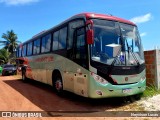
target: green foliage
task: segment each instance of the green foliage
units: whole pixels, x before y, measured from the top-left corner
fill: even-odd
[[[3,44],[5,49],[6,49],[10,52],[12,53],[10,54],[13,54],[15,50],[18,45],[18,43],[19,43],[21,42],[17,41],[18,37],[17,36],[14,32],[13,30],[9,30],[11,31],[7,31],[7,33],[3,33],[2,38],[5,40],[1,40],[0,43],[2,43]]]
[[[5,64],[9,62],[10,52],[9,52],[5,49],[0,49],[0,58],[1,62]]]
[[[2,38],[5,40],[0,40],[0,45],[3,45],[4,47],[4,48],[0,50],[0,63],[5,63],[9,62],[11,63],[15,63],[15,58],[16,60],[15,55],[15,50],[18,45],[18,43],[22,43],[16,40],[18,39],[17,35],[18,34],[15,34],[13,30],[9,30],[11,31],[7,31],[7,32],[2,34]]]
[[[156,86],[152,85],[148,86],[146,86],[146,89],[143,94],[143,97],[151,97],[155,95],[160,94],[160,90],[157,89]]]

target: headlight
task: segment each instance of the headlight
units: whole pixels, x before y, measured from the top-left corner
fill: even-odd
[[[14,68],[12,68],[12,70],[17,70]]]
[[[99,76],[92,72],[91,73],[91,74],[95,81],[102,84],[108,84],[108,81]]]

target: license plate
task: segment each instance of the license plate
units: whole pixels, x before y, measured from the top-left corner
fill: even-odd
[[[128,93],[132,92],[132,89],[130,88],[126,88],[128,89],[122,89],[123,94],[124,93]]]
[[[9,73],[12,73],[12,71],[9,71]]]

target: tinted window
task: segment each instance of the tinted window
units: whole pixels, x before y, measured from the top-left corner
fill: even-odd
[[[60,31],[59,40],[59,49],[65,49],[66,48],[66,44],[67,32],[67,27],[64,28],[63,27]]]
[[[111,57],[110,56],[110,55],[108,56],[108,51],[106,51],[106,45],[115,44],[119,44],[119,41],[117,31],[116,23],[112,21],[102,20],[95,19],[93,20],[94,22],[94,43],[92,47],[93,47],[93,51],[92,51],[93,53],[96,57],[101,55],[104,56],[102,55],[107,54],[107,57]]]
[[[73,44],[73,35],[76,28],[84,25],[84,21],[82,20],[75,20],[77,21],[70,22],[69,25],[69,30],[68,41],[68,45],[67,49],[71,49]]]
[[[4,65],[4,68],[11,67],[16,67],[13,65]]]
[[[41,53],[48,52],[50,51],[51,43],[51,35],[50,34],[42,38],[42,44],[41,49]]]
[[[28,43],[27,48],[27,55],[32,55],[32,42],[30,43]]]
[[[26,45],[23,45],[22,56],[26,56]]]
[[[82,66],[86,68],[87,66],[87,62],[86,64],[87,58],[87,56],[86,53],[87,55],[86,51],[85,36],[85,29],[83,28],[79,29],[77,31],[77,39],[76,48],[77,46],[76,55],[76,62]]]
[[[39,54],[40,52],[40,39],[34,41],[33,54]]]
[[[54,32],[53,37],[53,45],[52,50],[58,50],[58,43],[59,39],[58,41],[59,37],[59,31],[55,31],[57,32]]]
[[[19,51],[19,57],[21,57],[22,52],[22,48],[20,46]]]

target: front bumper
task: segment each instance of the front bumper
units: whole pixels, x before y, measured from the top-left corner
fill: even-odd
[[[101,98],[116,97],[121,97],[135,95],[143,92],[146,88],[146,79],[142,80],[144,81],[140,81],[136,83],[123,85],[114,85],[110,84],[104,85],[98,85],[90,87],[90,88],[89,92],[88,97],[93,98]]]
[[[16,70],[6,70],[8,71],[3,71],[2,74],[5,75],[12,75],[16,74]]]

